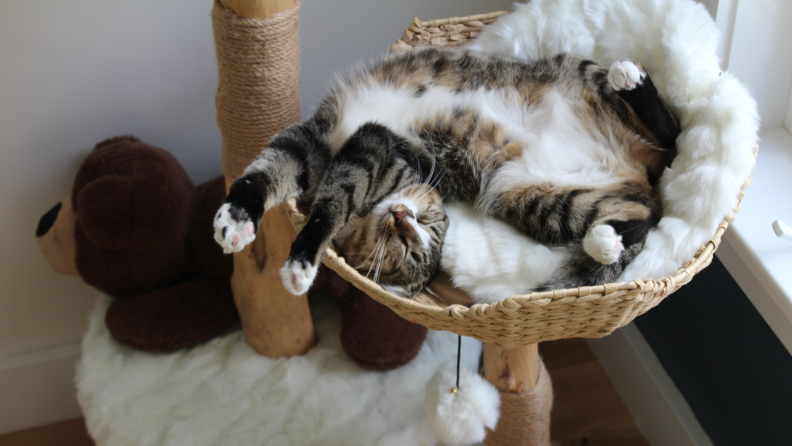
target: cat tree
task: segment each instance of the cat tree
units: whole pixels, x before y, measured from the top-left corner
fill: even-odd
[[[483,341],[483,375],[501,391],[502,418],[484,443],[510,445],[549,444],[549,401],[533,401],[528,395],[542,375],[537,343],[556,339],[601,337],[627,324],[683,285],[709,264],[724,232],[733,218],[726,217],[710,240],[672,276],[655,280],[649,279],[512,296],[494,304],[477,304],[469,307],[447,303],[471,302],[465,294],[453,288],[447,277],[441,277],[429,286],[442,300],[423,292],[414,299],[399,298],[359,274],[330,248],[321,261],[376,300],[406,319],[436,330],[446,330]],[[299,75],[297,37],[297,15],[300,4],[291,0],[221,0],[213,14],[220,72],[217,102],[219,123],[223,137],[223,171],[229,185],[276,132],[299,119]],[[284,264],[296,232],[306,223],[293,201],[266,214],[255,243],[234,256],[235,270],[232,285],[248,342],[258,353],[272,357],[297,355],[306,352],[315,341],[306,299],[293,297],[283,288],[277,271]],[[476,36],[483,26],[506,12],[424,22],[416,19],[390,51],[402,51],[417,45],[455,46]],[[743,193],[739,193],[735,213],[739,208]]]
[[[217,120],[222,136],[222,167],[227,189],[276,133],[300,120],[299,63],[298,25],[300,0],[221,0],[212,12],[219,70],[219,84],[216,97]],[[278,271],[285,262],[296,234],[282,206],[265,214],[259,228],[259,235],[252,244],[234,256],[234,272],[231,283],[235,301],[240,314],[247,341],[257,353],[274,358],[304,354],[316,341],[306,296],[294,297],[282,285]]]

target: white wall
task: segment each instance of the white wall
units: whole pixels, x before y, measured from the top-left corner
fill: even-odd
[[[792,28],[789,24],[789,20],[792,16],[792,2],[786,0],[738,1],[736,9],[732,45],[730,49],[729,70],[738,78],[747,84],[757,102],[763,130],[771,129],[784,125],[792,83],[792,53],[789,49],[789,45],[792,40]]]
[[[218,176],[220,137],[214,119],[214,95],[217,79],[209,0],[140,0],[123,2],[96,0],[47,1],[5,0],[0,3],[0,228],[0,362],[0,386],[12,386],[10,375],[22,379],[26,373],[11,373],[21,356],[79,340],[85,327],[87,314],[98,294],[75,278],[61,276],[51,271],[39,252],[33,235],[39,217],[70,191],[71,182],[82,159],[96,142],[115,135],[130,134],[175,153],[196,183]],[[511,0],[403,0],[399,1],[303,0],[301,25],[303,113],[307,113],[332,72],[356,60],[383,54],[416,16],[426,19],[475,14],[511,8]],[[58,419],[49,413],[46,418],[27,418],[3,431]],[[0,402],[0,418],[19,408],[13,401]]]

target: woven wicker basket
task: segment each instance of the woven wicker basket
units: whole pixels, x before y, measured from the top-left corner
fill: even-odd
[[[461,305],[450,305],[425,293],[421,293],[413,299],[401,298],[386,291],[379,285],[361,275],[332,249],[328,249],[322,260],[324,264],[377,301],[387,306],[404,318],[434,330],[443,330],[470,337],[507,349],[529,344],[567,338],[595,338],[607,335],[655,306],[667,296],[691,280],[693,276],[710,264],[723,234],[734,218],[728,216],[720,225],[712,238],[701,247],[693,258],[678,269],[676,275],[657,279],[634,280],[626,283],[613,283],[597,286],[555,290],[508,297],[494,304],[476,304],[469,308]],[[507,13],[502,11],[487,14],[422,22],[416,18],[398,42],[391,48],[391,52],[400,52],[421,44],[443,47],[457,46],[476,35],[484,25]],[[287,204],[288,216],[299,232],[305,224],[306,218],[297,208],[293,200]],[[734,211],[739,211],[745,188],[750,184],[750,176],[740,191]]]

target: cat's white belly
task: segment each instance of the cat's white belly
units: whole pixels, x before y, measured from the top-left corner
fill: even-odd
[[[524,294],[539,286],[563,265],[570,255],[569,250],[564,247],[547,247],[520,232],[510,225],[495,219],[486,217],[477,212],[469,205],[457,202],[447,202],[445,206],[450,223],[446,236],[441,259],[441,268],[451,276],[455,285],[475,297],[476,302],[485,303],[493,303],[507,296]]]
[[[451,115],[456,107],[478,111],[483,118],[500,125],[509,141],[518,141],[524,144],[524,152],[522,157],[503,164],[496,174],[489,193],[507,190],[519,184],[537,184],[548,183],[586,187],[603,187],[618,182],[614,174],[607,169],[608,159],[614,156],[613,150],[602,146],[594,140],[574,111],[569,99],[556,90],[547,91],[540,103],[528,108],[515,91],[480,90],[458,93],[447,87],[435,86],[429,88],[419,97],[407,90],[375,85],[346,90],[341,112],[341,121],[328,139],[334,152],[362,125],[369,122],[378,122],[408,138],[414,137],[415,124]]]
[[[550,90],[538,106],[527,108],[523,116],[522,126],[509,129],[516,135],[522,134],[518,139],[525,144],[522,157],[505,162],[498,169],[479,200],[479,206],[485,210],[496,200],[499,195],[522,185],[549,184],[585,188],[603,188],[620,183],[622,179],[609,167],[623,164],[614,159],[620,154],[611,147],[606,147],[596,140],[586,128],[585,124],[573,110],[569,100],[554,90]]]

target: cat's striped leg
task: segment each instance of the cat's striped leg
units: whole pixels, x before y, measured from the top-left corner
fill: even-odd
[[[629,61],[617,61],[609,69],[607,78],[610,85],[622,100],[629,104],[635,116],[639,121],[638,128],[647,132],[651,138],[655,139],[661,148],[673,150],[680,132],[678,121],[660,95],[651,79],[647,74],[642,65]]]
[[[330,150],[321,137],[321,130],[312,120],[288,129],[275,137],[267,148],[247,168],[241,177],[234,181],[224,202],[218,211],[214,221],[215,239],[223,248],[225,253],[238,252],[253,241],[263,214],[268,210],[292,198],[299,197],[315,187],[330,157]]]
[[[622,252],[634,244],[642,241],[648,229],[655,225],[659,219],[659,212],[653,209],[659,208],[659,202],[650,196],[648,185],[626,185],[605,189],[591,189],[545,184],[516,186],[488,201],[493,204],[485,211],[509,223],[543,243],[560,246],[581,243],[587,254],[603,265],[618,261]]]
[[[511,186],[507,190],[494,194],[487,199],[488,204],[484,209],[488,214],[498,218],[516,227],[530,236],[545,244],[560,246],[582,241],[596,213],[595,204],[605,195],[605,191],[549,184],[524,184]]]
[[[313,282],[322,254],[343,227],[354,215],[367,212],[386,197],[409,184],[417,182],[416,155],[406,140],[400,137],[382,125],[370,123],[362,126],[347,140],[328,168],[327,173],[318,188],[307,223],[294,241],[288,261],[281,271],[281,276],[287,290],[296,295],[304,294]]]
[[[640,63],[625,60],[615,62],[607,70],[588,60],[581,60],[577,68],[581,82],[594,88],[606,106],[616,113],[619,119],[659,147],[669,151],[663,158],[670,159],[674,154],[676,139],[680,132],[678,120],[660,95],[652,80]]]
[[[597,202],[590,226],[583,240],[583,248],[586,253],[602,264],[610,264],[619,261],[623,251],[643,241],[648,231],[659,222],[661,215],[661,204],[658,198],[652,196],[649,190],[640,193],[640,188],[630,185],[624,185],[621,189],[612,190]]]

